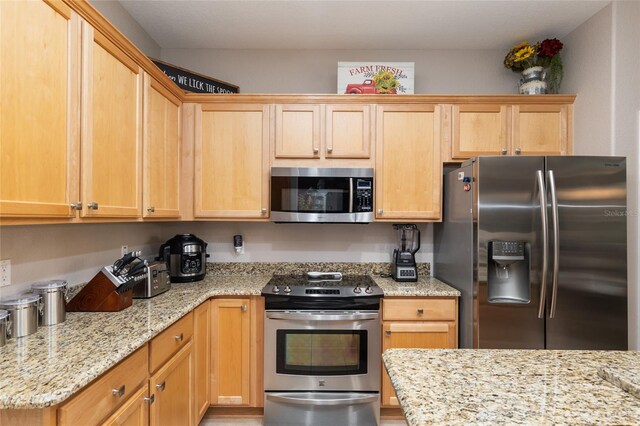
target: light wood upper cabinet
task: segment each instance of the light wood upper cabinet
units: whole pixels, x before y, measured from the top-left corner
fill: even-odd
[[[196,418],[196,422],[200,422],[209,407],[210,403],[211,373],[210,375],[211,353],[210,347],[211,337],[210,301],[206,301],[194,310],[194,331],[193,340],[194,362],[194,378],[195,382],[194,401],[194,411]]]
[[[510,150],[508,133],[509,111],[507,105],[477,104],[469,105],[452,105],[452,127],[451,156],[453,160],[461,160],[480,155],[507,155]]]
[[[180,217],[179,195],[180,161],[180,143],[181,105],[180,100],[152,78],[145,73],[143,144],[143,217]]]
[[[326,105],[325,110],[325,158],[370,158],[371,154],[371,105],[337,105]]]
[[[565,155],[571,153],[571,139],[572,107],[565,105],[517,105],[512,107],[513,148],[516,155]]]
[[[440,107],[436,105],[378,105],[376,125],[376,176],[375,181],[376,203],[376,220],[439,220],[441,216],[441,198],[442,164],[440,154]]]
[[[296,105],[275,105],[275,158],[320,158],[320,105]]]
[[[130,58],[104,36],[83,22],[82,156],[82,199],[84,203],[82,217],[139,217],[141,212],[142,96],[143,78],[141,68]]]
[[[213,299],[211,310],[211,374],[212,378],[211,387],[211,405],[250,405],[251,364],[250,354],[251,342],[251,319],[250,298],[243,299]]]
[[[79,202],[79,187],[78,183],[80,71],[80,18],[62,1],[0,1],[0,109],[2,116],[0,123],[0,217],[72,217],[76,214],[69,204]]]
[[[195,418],[193,408],[194,387],[192,342],[188,342],[179,352],[152,376],[149,382],[150,389],[154,396],[154,401],[150,406],[150,425],[193,425]]]
[[[195,162],[194,217],[262,219],[268,219],[269,173],[269,160],[268,156],[269,138],[269,110],[267,105],[230,105],[206,104],[196,108],[195,119]]]

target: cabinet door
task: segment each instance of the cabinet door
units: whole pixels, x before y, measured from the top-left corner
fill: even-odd
[[[83,22],[83,39],[82,152],[82,190],[84,206],[82,212],[83,217],[140,217],[141,193],[141,164],[142,72],[139,66],[103,35]]]
[[[441,198],[442,164],[440,156],[440,108],[435,105],[377,105],[376,140],[376,220],[439,220],[441,216]]]
[[[269,140],[269,120],[268,105],[202,105],[200,110],[196,110],[195,161],[195,216],[214,218],[245,218],[249,219],[268,218],[269,174],[268,144]]]
[[[180,136],[181,104],[180,100],[152,78],[145,74],[144,118],[143,135],[143,217],[180,217],[179,198],[180,158]]]
[[[130,399],[112,415],[102,426],[145,426],[149,424],[149,404],[146,399],[148,395],[148,386],[145,382],[145,385],[129,398]]]
[[[195,391],[194,399],[195,405],[194,409],[197,423],[201,420],[209,407],[210,403],[210,386],[211,382],[210,367],[210,338],[211,334],[210,319],[210,302],[208,300],[194,310],[194,333],[193,337],[194,353],[194,369]]]
[[[320,105],[284,105],[276,105],[275,110],[275,158],[320,158]]]
[[[504,105],[453,105],[452,122],[453,134],[451,151],[453,159],[462,160],[481,155],[505,155],[509,153],[508,138],[508,107]]]
[[[248,405],[250,401],[250,345],[251,341],[249,299],[217,299],[212,301],[211,322],[212,326],[211,349],[211,373],[212,377],[211,390],[211,405]]]
[[[78,202],[79,192],[78,180],[79,176],[78,154],[79,150],[80,50],[80,19],[63,1],[0,1],[0,110],[2,115],[0,126],[0,217],[75,217],[75,211],[69,204]]]
[[[193,377],[193,362],[192,343],[188,342],[184,347],[150,378],[150,390],[155,396],[154,402],[150,406],[150,425],[189,425],[194,424],[193,399],[194,382]]]
[[[383,352],[388,349],[393,348],[418,348],[437,349],[456,348],[456,333],[455,322],[424,322],[416,323],[391,322],[387,323],[383,323]],[[383,367],[382,405],[399,405],[386,370]]]
[[[325,154],[327,158],[370,158],[371,148],[371,117],[371,105],[326,105],[325,133]]]
[[[512,107],[513,146],[515,155],[567,155],[571,153],[571,143],[570,139],[571,129],[571,106],[563,105],[517,105]]]

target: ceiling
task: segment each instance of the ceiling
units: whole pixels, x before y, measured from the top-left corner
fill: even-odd
[[[553,1],[521,0],[488,1],[480,0],[416,1],[392,0],[380,1],[256,0],[199,0],[120,0],[121,4],[158,44],[162,48],[293,49],[504,49],[522,40],[536,41],[548,37],[562,38],[607,5],[609,1],[587,0],[557,0]]]

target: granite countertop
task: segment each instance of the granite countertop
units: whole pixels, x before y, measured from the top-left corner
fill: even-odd
[[[640,363],[638,363],[633,366],[611,366],[599,367],[598,372],[599,376],[611,383],[630,393],[632,395],[640,399]]]
[[[16,409],[43,408],[59,404],[114,366],[183,316],[211,297],[220,296],[259,296],[262,289],[274,273],[301,273],[308,270],[341,271],[345,273],[371,273],[373,277],[385,271],[389,264],[274,264],[239,263],[209,265],[208,272],[204,280],[196,283],[172,284],[172,290],[151,299],[135,300],[130,308],[115,313],[68,313],[66,322],[51,327],[40,327],[35,334],[19,339],[9,339],[4,347],[0,348],[0,363],[2,370],[0,377],[0,409]],[[405,286],[388,279],[376,277],[376,281],[387,295],[424,296],[458,296],[459,292],[435,279],[421,278],[413,290],[407,291],[397,288]],[[428,273],[428,268],[421,273]]]
[[[390,349],[383,354],[384,363],[394,387],[409,426],[436,424],[458,425],[465,424],[483,425],[506,424],[637,424],[640,418],[640,400],[598,376],[598,369],[602,367],[628,369],[640,365],[640,352],[602,351],[508,350],[466,350]]]

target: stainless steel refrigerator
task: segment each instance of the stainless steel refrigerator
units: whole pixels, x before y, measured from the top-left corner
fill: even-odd
[[[444,174],[443,222],[434,226],[434,276],[461,291],[460,310],[460,347],[469,348],[627,349],[626,160],[621,157],[558,156],[512,156],[508,157],[479,157],[463,163],[462,167]]]

